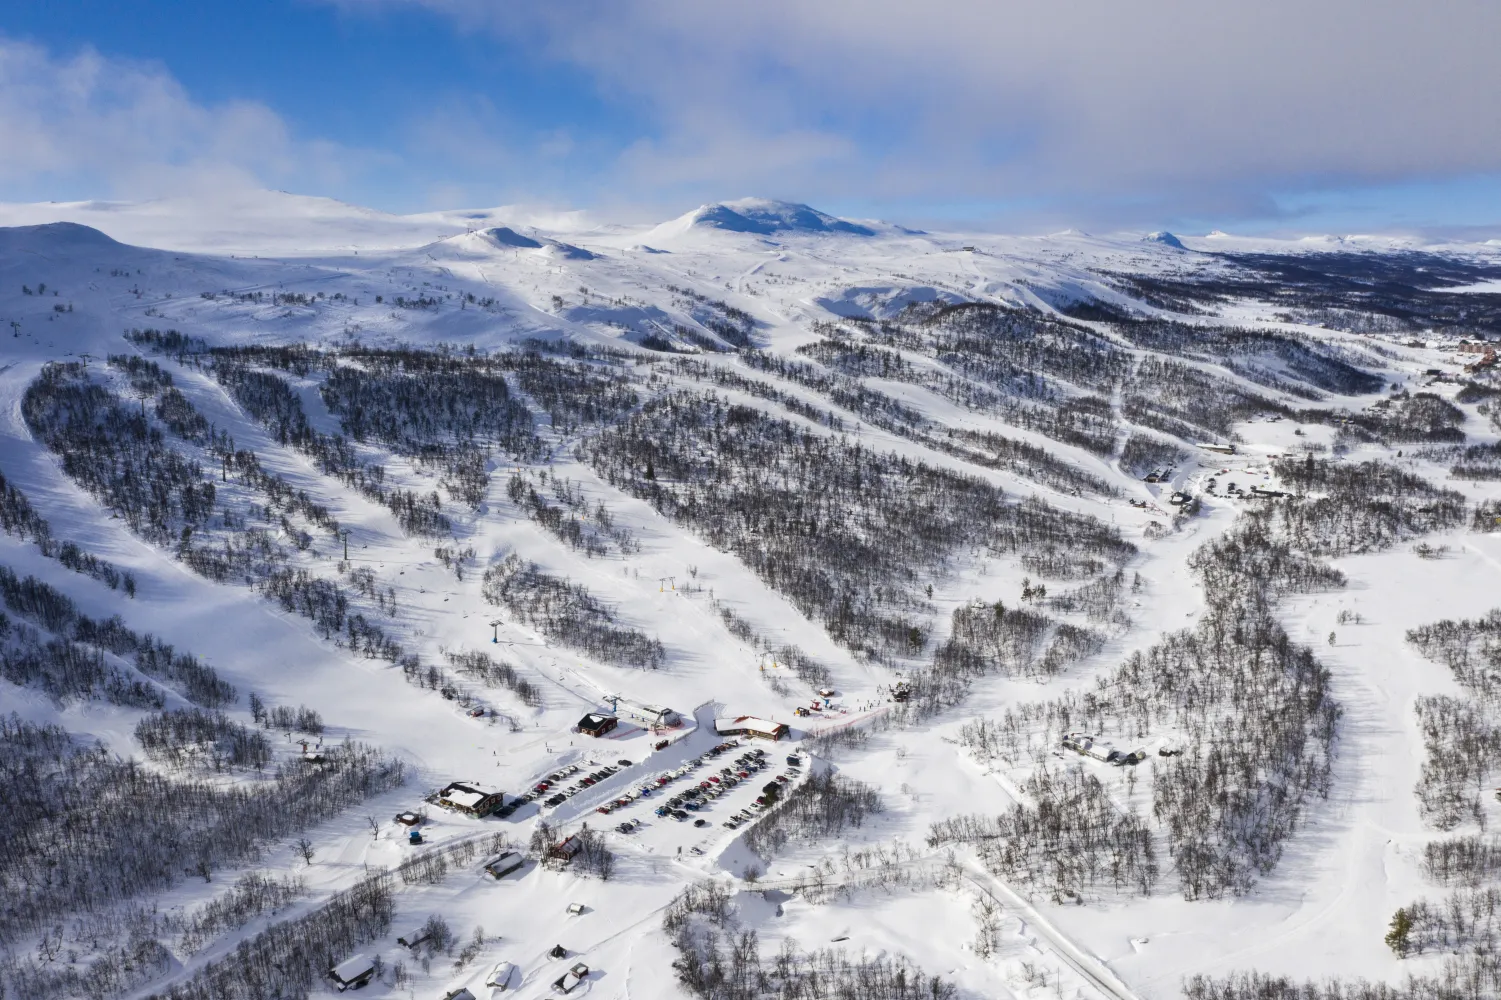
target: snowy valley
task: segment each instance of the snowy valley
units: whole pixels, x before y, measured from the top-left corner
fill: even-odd
[[[371,998],[992,998],[1108,1000],[1494,996],[1501,992],[1501,596],[1501,246],[1356,237],[1281,241],[1227,236],[933,233],[755,199],[706,206],[660,225],[627,226],[493,210],[401,216],[271,193],[212,213],[190,202],[0,205],[0,799],[10,820],[0,867],[0,998],[267,1000],[358,990]]]

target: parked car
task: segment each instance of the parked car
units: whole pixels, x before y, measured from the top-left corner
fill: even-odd
[[[710,823],[707,819],[700,818],[694,821],[694,826],[697,828],[709,827]]]

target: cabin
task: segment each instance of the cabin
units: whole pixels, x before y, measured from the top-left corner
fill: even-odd
[[[477,1000],[473,993],[466,987],[462,987],[450,991],[444,994],[442,1000]]]
[[[418,948],[421,944],[429,939],[425,924],[412,927],[397,937],[397,944],[411,950]]]
[[[445,809],[478,818],[490,815],[502,806],[504,798],[503,793],[487,789],[474,783],[454,781],[430,797],[428,801]]]
[[[1202,442],[1197,446],[1204,450],[1217,454],[1232,455],[1236,454],[1236,450],[1234,444],[1225,444],[1210,442]]]
[[[615,729],[619,723],[616,716],[597,713],[588,713],[580,719],[575,728],[578,733],[596,738],[602,737]]]
[[[717,734],[721,736],[742,736],[777,741],[788,735],[791,729],[785,724],[750,716],[716,719],[714,725]]]
[[[372,980],[375,974],[375,965],[367,955],[358,954],[329,970],[329,977],[340,992],[365,986]]]
[[[544,863],[552,868],[559,868],[566,867],[583,850],[583,842],[575,835],[571,835],[549,848],[544,858]]]
[[[1093,759],[1116,765],[1137,764],[1147,757],[1146,751],[1139,750],[1126,752],[1115,748],[1111,742],[1084,733],[1069,733],[1061,742],[1062,747]]]
[[[524,863],[524,856],[511,850],[500,854],[485,863],[483,869],[488,875],[497,880],[521,868]]]

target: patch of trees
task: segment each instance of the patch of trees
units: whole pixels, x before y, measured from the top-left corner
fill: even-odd
[[[925,418],[917,411],[847,375],[821,369],[764,352],[744,352],[740,359],[750,367],[793,381],[815,391],[881,429],[983,467],[999,469],[1069,492],[1092,492],[1111,496],[1116,490],[1102,480],[1036,446],[987,431],[947,428]],[[1111,445],[1096,438],[1080,437],[1070,422],[1074,416],[1098,415],[1098,405],[1084,397],[1055,406],[1031,407],[1001,398],[986,390],[983,394],[1011,422],[1066,442],[1109,451]],[[823,413],[774,389],[759,388],[765,384],[721,373],[729,370],[715,365],[714,382],[780,402],[793,412],[840,431],[844,424],[833,412]],[[935,391],[947,391],[963,380],[947,379]],[[964,396],[960,402],[980,404]]]
[[[1501,888],[1492,886],[1481,888],[1460,888],[1437,903],[1422,898],[1399,909],[1393,923],[1394,932],[1388,936],[1388,943],[1401,957],[1430,951],[1495,953],[1501,942]]]
[[[984,867],[999,878],[1047,895],[1055,904],[1105,890],[1150,896],[1159,878],[1155,839],[1145,820],[1133,810],[1119,810],[1097,778],[1076,767],[1056,771],[1042,768],[1027,780],[1024,790],[1038,806],[1014,805],[1009,812],[993,817],[966,815],[933,823],[927,838],[930,847],[958,843],[971,844]]]
[[[898,351],[849,338],[848,330],[825,323],[819,328],[833,337],[798,349],[801,354],[809,355],[840,374],[835,384],[841,395],[869,405],[884,396],[869,389],[859,392],[861,378],[878,377],[920,385],[967,408],[989,412],[1010,423],[1101,455],[1112,452],[1117,428],[1107,399],[1088,394],[1068,395],[1035,371],[1006,368],[1006,377],[993,383],[971,365],[959,364],[962,373],[956,374],[951,366],[960,360],[954,353],[932,354],[932,364],[914,365]],[[891,337],[884,338],[909,349],[933,351],[923,338]]]
[[[169,971],[173,963],[172,953],[155,938],[139,937],[97,949],[95,957],[86,964],[58,961],[64,942],[60,927],[44,932],[38,943],[38,955],[0,958],[0,988],[6,991],[5,995],[34,1000],[71,1000],[78,998],[106,1000],[147,984]]]
[[[444,468],[450,491],[474,508],[482,501],[487,482],[488,446],[495,445],[516,459],[536,459],[543,451],[529,410],[514,398],[503,374],[488,360],[413,351],[362,354],[357,364],[330,364],[328,377],[319,387],[321,398],[355,441],[378,441],[425,464]]]
[[[180,928],[174,928],[180,949],[187,954],[196,954],[214,940],[266,914],[273,915],[307,893],[306,881],[299,875],[278,876],[252,871],[240,876],[229,890],[183,917]]]
[[[800,680],[815,689],[827,686],[830,682],[831,676],[826,666],[809,655],[796,645],[788,644],[773,646],[755,626],[721,601],[714,600],[713,604],[717,609],[727,630],[737,638],[761,650],[771,657],[776,665],[789,667]]]
[[[1418,443],[1460,443],[1466,439],[1461,427],[1466,416],[1460,408],[1435,394],[1423,392],[1413,394],[1404,390],[1382,399],[1360,412],[1316,410],[1302,411],[1298,416],[1303,422],[1321,422],[1337,427],[1340,438],[1356,441],[1375,441],[1385,444]]]
[[[1449,830],[1468,818],[1483,823],[1481,797],[1501,747],[1501,731],[1481,704],[1471,699],[1438,695],[1419,697],[1414,706],[1424,747],[1424,757],[1415,791],[1424,820],[1439,829]]]
[[[180,652],[150,634],[141,635],[129,629],[117,615],[101,622],[80,613],[70,597],[33,577],[18,577],[12,570],[0,564],[0,600],[14,613],[33,621],[63,641],[47,644],[56,665],[63,668],[63,676],[73,676],[73,680],[59,680],[58,686],[43,685],[57,698],[87,677],[95,677],[95,683],[110,683],[110,675],[119,672],[106,665],[102,657],[78,648],[82,643],[121,657],[130,657],[141,673],[179,692],[192,703],[211,709],[234,703],[237,697],[234,687],[192,654]],[[70,663],[82,669],[82,673],[70,673],[64,665]]]
[[[489,603],[504,607],[523,621],[553,639],[602,661],[632,667],[658,669],[665,661],[665,651],[660,641],[633,627],[617,622],[615,614],[583,586],[545,573],[538,566],[512,554],[485,571],[482,592]]]
[[[694,319],[715,334],[726,343],[737,348],[747,348],[751,346],[751,337],[756,325],[754,318],[748,313],[721,300],[714,300],[690,288],[668,285],[667,289],[684,301],[674,304],[685,305]],[[676,331],[709,350],[722,350],[717,344],[703,344],[703,335],[680,326]]]
[[[679,956],[672,964],[680,985],[694,996],[709,1000],[807,1000],[814,997],[837,997],[841,1000],[954,1000],[958,992],[951,982],[926,974],[899,956],[852,957],[842,949],[821,949],[810,953],[799,952],[787,938],[774,956],[763,955],[755,931],[739,929],[726,889],[709,883],[690,886],[665,909],[663,924]]]
[[[575,483],[555,475],[548,477],[545,469],[540,475],[544,487],[550,480],[552,499],[542,494],[528,477],[516,472],[507,482],[507,496],[535,522],[570,547],[584,551],[589,557],[604,556],[617,549],[623,555],[640,550],[629,529],[615,523],[614,517],[601,500],[591,508],[582,491]]]
[[[386,485],[384,467],[362,463],[349,441],[339,435],[326,435],[311,427],[300,399],[285,380],[276,375],[221,359],[212,366],[215,377],[251,416],[266,427],[283,446],[291,446],[315,459],[324,474],[334,476],[389,509],[408,534],[431,536],[451,534],[451,523],[441,510],[441,502],[436,492],[421,496],[414,491]]]
[[[1451,829],[1469,818],[1483,823],[1481,800],[1501,749],[1501,727],[1496,718],[1501,701],[1501,610],[1494,610],[1481,619],[1437,622],[1410,630],[1406,637],[1424,656],[1449,668],[1468,696],[1422,696],[1414,703],[1425,753],[1416,791],[1424,818],[1439,829]]]
[[[1120,468],[1130,475],[1140,478],[1152,472],[1174,468],[1189,458],[1188,453],[1173,444],[1152,436],[1133,432],[1125,441],[1119,460]]]
[[[1127,592],[1125,571],[1117,569],[1114,573],[1105,574],[1080,587],[1047,597],[1047,606],[1051,609],[1065,613],[1081,613],[1091,622],[1097,624],[1108,624],[1117,628],[1128,628],[1132,620],[1120,609]],[[1135,592],[1141,588],[1141,578],[1138,574],[1133,577],[1130,591]]]
[[[222,771],[229,768],[263,769],[271,760],[271,745],[263,734],[230,719],[222,712],[192,708],[153,714],[140,720],[133,734],[149,759],[183,769],[194,767]]]
[[[1053,546],[1119,561],[1133,549],[1102,523],[1053,508],[1038,500],[1009,502],[1000,490],[980,480],[893,454],[874,451],[846,438],[825,436],[748,406],[730,405],[712,393],[678,392],[648,403],[640,412],[584,442],[584,455],[611,485],[648,501],[660,513],[697,531],[714,546],[732,552],[809,617],[822,623],[834,639],[863,654],[885,660],[916,654],[927,641],[921,619],[928,607],[918,594],[925,577],[942,571],[951,554],[965,546],[982,546],[1000,554]]]
[[[1051,676],[1061,671],[1069,662],[1099,652],[1105,640],[1096,633],[1064,623],[1057,625],[1046,616],[1021,608],[1007,608],[998,601],[993,605],[976,602],[958,608],[953,612],[950,637],[935,650],[932,670],[970,679],[997,673],[1006,676]],[[1044,653],[1044,640],[1052,635]]]
[[[1494,609],[1481,618],[1473,620],[1444,620],[1409,630],[1404,637],[1424,656],[1447,667],[1461,685],[1488,705],[1501,706],[1501,609]]]
[[[110,390],[89,380],[82,363],[49,363],[28,387],[22,399],[22,413],[32,433],[60,458],[64,472],[104,505],[120,514],[134,532],[165,548],[183,542],[212,518],[216,494],[214,483],[204,480],[201,467],[164,443],[161,431],[151,426],[145,414],[127,410]]]
[[[1287,408],[1267,397],[1244,390],[1236,383],[1194,366],[1164,357],[1148,356],[1141,360],[1133,375],[1123,386],[1121,413],[1131,422],[1189,442],[1199,442],[1207,438],[1232,439],[1234,423],[1263,413],[1290,414]]]
[[[1319,398],[1321,391],[1350,395],[1367,394],[1381,389],[1384,379],[1353,364],[1341,348],[1309,338],[1277,332],[1211,323],[1189,324],[1173,320],[1140,318],[1113,322],[1112,329],[1135,345],[1155,351],[1221,364],[1246,379],[1305,398]]]
[[[306,570],[282,568],[254,582],[255,589],[287,611],[309,619],[323,639],[337,639],[351,650],[370,658],[384,659],[394,664],[403,657],[402,647],[388,636],[381,627],[368,619],[363,612],[353,609],[349,596],[335,582],[309,574]]]
[[[191,977],[152,995],[151,1000],[263,1000],[272,996],[284,1000],[307,1000],[324,980],[332,965],[349,957],[359,947],[389,932],[394,913],[394,888],[390,874],[382,873],[367,878],[302,917],[278,923],[239,944],[231,953],[199,969]]]
[[[38,688],[56,703],[63,704],[77,698],[101,700],[126,707],[160,709],[167,701],[161,690],[110,661],[100,649],[61,639],[49,638],[26,624],[13,624],[0,612],[0,676],[13,684]]]
[[[11,945],[20,934],[38,934],[61,917],[96,912],[145,893],[163,890],[188,874],[206,878],[225,865],[257,858],[267,845],[325,820],[357,802],[400,785],[404,772],[403,764],[364,744],[346,743],[326,748],[321,764],[294,758],[279,765],[271,778],[248,786],[225,786],[198,779],[169,778],[97,747],[76,745],[60,727],[40,727],[14,717],[0,720],[0,805],[7,815],[27,817],[12,827],[7,851],[0,858],[0,944]]]
[[[763,857],[772,857],[790,842],[816,842],[838,837],[847,829],[861,827],[869,816],[884,809],[877,789],[860,781],[826,771],[810,775],[805,781],[795,786],[746,831],[745,846]]]
[[[497,361],[513,371],[518,385],[532,402],[548,414],[553,429],[566,435],[582,428],[604,425],[621,418],[639,405],[640,399],[628,373],[613,363],[601,363],[597,360],[565,359],[545,355],[535,350],[497,356]]]
[[[1475,887],[1501,876],[1501,843],[1494,838],[1476,835],[1464,835],[1425,843],[1422,866],[1425,876],[1441,885]]]
[[[1235,972],[1221,978],[1198,974],[1183,981],[1184,1000],[1475,1000],[1496,995],[1501,988],[1501,955],[1487,954],[1448,959],[1431,974],[1411,975],[1396,985],[1362,979],[1328,979],[1320,982],[1300,981],[1290,977],[1254,972]]]
[[[1490,481],[1501,480],[1501,442],[1471,445],[1458,451],[1455,456],[1455,463],[1450,470],[1450,475],[1457,479],[1476,481]]]
[[[1273,464],[1275,474],[1285,483],[1301,492],[1300,496],[1270,503],[1263,508],[1274,531],[1300,550],[1319,555],[1334,556],[1383,550],[1409,537],[1453,528],[1463,523],[1467,510],[1463,494],[1436,487],[1421,477],[1390,464],[1374,461],[1349,463],[1315,459],[1311,453],[1302,459],[1286,458]]]
[[[22,491],[9,482],[0,473],[0,530],[38,546],[44,556],[55,559],[71,570],[90,577],[114,589],[123,589],[127,596],[135,597],[136,578],[128,571],[121,571],[107,561],[83,550],[70,540],[60,542],[53,538],[50,526],[46,519],[36,512]]]
[[[1115,673],[1100,678],[1091,690],[1008,710],[1001,720],[969,722],[961,732],[961,742],[982,758],[1045,764],[1065,734],[1076,731],[1111,734],[1134,742],[1166,730],[1182,736],[1186,753],[1157,761],[1152,770],[1153,817],[1166,829],[1167,849],[1181,892],[1189,899],[1243,894],[1274,868],[1311,799],[1328,795],[1339,708],[1330,689],[1329,674],[1308,648],[1294,644],[1272,614],[1272,600],[1281,593],[1318,591],[1343,583],[1341,574],[1297,553],[1254,517],[1194,553],[1189,564],[1203,585],[1208,605],[1197,627],[1165,635],[1147,651],[1133,654]],[[1056,808],[1056,803],[1039,801],[1038,808]]]
[[[483,651],[447,651],[445,655],[460,675],[490,686],[510,690],[528,707],[539,707],[542,703],[541,691],[536,685],[521,676],[517,668],[508,663],[496,661]]]
[[[1087,327],[1062,321],[1034,310],[1009,308],[987,303],[963,303],[939,308],[919,324],[902,327],[892,322],[880,325],[878,339],[885,339],[894,344],[923,350],[967,377],[1007,390],[1031,382],[1041,374],[1086,388],[1105,389],[1130,371],[1131,355]]]

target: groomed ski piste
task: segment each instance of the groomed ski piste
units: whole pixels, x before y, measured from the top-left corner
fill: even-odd
[[[1397,909],[1450,892],[1424,868],[1427,844],[1494,828],[1501,815],[1484,763],[1462,782],[1477,803],[1438,811],[1419,802],[1426,741],[1414,704],[1431,695],[1468,703],[1473,691],[1407,636],[1440,620],[1482,620],[1499,602],[1501,536],[1482,523],[1501,496],[1501,477],[1456,478],[1454,447],[1494,444],[1489,369],[1456,327],[1425,331],[1353,318],[1344,330],[1247,293],[1191,307],[1156,286],[1231,281],[1244,258],[1401,260],[1422,253],[1466,269],[1443,292],[1487,303],[1501,269],[1501,247],[1392,240],[927,233],[754,200],[707,207],[658,226],[609,226],[502,210],[400,217],[268,193],[215,214],[184,204],[0,205],[0,461],[0,474],[63,541],[133,577],[135,593],[65,565],[15,526],[0,535],[0,564],[66,595],[91,620],[112,618],[197,657],[237,691],[222,711],[270,741],[260,768],[205,765],[223,747],[181,746],[174,760],[144,753],[137,726],[154,712],[192,708],[181,687],[137,672],[123,653],[103,658],[161,694],[154,706],[0,679],[0,709],[173,779],[260,789],[281,764],[313,761],[351,740],[404,763],[401,783],[375,788],[229,859],[164,858],[161,883],[69,911],[5,919],[6,976],[43,996],[193,996],[194,976],[249,960],[242,945],[388,870],[390,893],[369,934],[317,964],[374,959],[366,997],[490,996],[492,969],[510,963],[504,996],[688,997],[680,928],[713,929],[726,949],[749,930],[768,974],[782,948],[842,964],[902,963],[934,996],[1167,1000],[1193,979],[1251,972],[1315,981],[1440,976],[1455,946],[1402,954],[1385,940]],[[1288,496],[1312,502],[1337,488],[1295,479],[1305,460],[1348,469],[1375,460],[1447,491],[1389,534],[1308,556],[1344,575],[1343,583],[1272,593],[1274,620],[1324,668],[1335,717],[1326,778],[1292,811],[1265,864],[1236,889],[1187,893],[1154,799],[1155,776],[1210,750],[1185,728],[1162,722],[1078,730],[1139,762],[1071,750],[1034,715],[1020,747],[976,741],[976,721],[1097,691],[1102,679],[1210,611],[1194,555]],[[667,467],[611,484],[596,435],[672,433],[676,410],[644,408],[655,397],[710,390],[728,406],[789,423],[803,439],[837,441],[966,478],[1113,536],[1111,556],[1003,547],[977,528],[911,575],[885,581],[913,634],[860,652],[713,532],[653,505]],[[461,501],[442,465],[371,433],[352,442],[356,465],[383,470],[376,488],[333,471],[283,426],[251,411],[221,374],[234,362],[285,381],[314,434],[353,436],[322,390],[334,365],[373,366],[362,352],[402,348],[462,359],[529,351],[606,371],[636,402],[572,424],[504,370],[536,442],[528,455],[486,441],[481,493]],[[1028,400],[1023,390],[939,391],[961,366],[876,331],[974,303],[1054,319],[1097,338],[1130,369],[1102,391],[1047,374],[1064,399],[1100,393],[1106,447],[1062,438],[997,398]],[[105,387],[216,484],[213,518],[165,542],[98,497],[41,434],[26,394],[57,363],[81,365],[68,377]],[[1007,876],[989,854],[1005,836],[942,837],[935,823],[1037,809],[1037,777],[1078,773],[1099,783],[1107,807],[1155,840],[1149,891],[1107,874]],[[183,558],[248,523],[261,525],[283,568],[338,584],[358,612],[423,665],[417,676],[235,574],[212,581]],[[976,669],[958,695],[917,714],[909,700],[967,608],[1035,616],[1036,647],[993,654],[1011,667]],[[1120,334],[1119,317],[1268,332],[1365,376],[1345,390],[1311,381],[1305,359],[1229,363]],[[1270,408],[1237,404],[1226,434],[1183,420],[1176,435],[1143,418],[1140,366],[1164,358]],[[589,649],[497,592],[546,578],[584,588],[615,629],[660,644],[640,662]],[[1400,392],[1444,401],[1443,436],[1354,435],[1344,417],[1308,419],[1308,410],[1378,413]],[[187,927],[250,872],[297,880],[285,899],[188,936]],[[327,515],[323,529],[214,456],[219,433]],[[160,417],[165,383],[133,375],[111,355],[151,362],[213,429],[200,441],[185,440]],[[953,443],[990,434],[1034,448],[1059,463],[973,461]],[[453,781],[502,795],[500,813],[474,818],[434,801]],[[321,726],[253,721],[249,694],[267,705],[313,709]],[[6,643],[56,632],[8,601]],[[1057,598],[1111,578],[1117,583],[1100,615]],[[837,823],[819,781],[873,793]],[[787,725],[783,740],[715,732],[743,716]],[[433,506],[426,530],[380,498],[396,489]],[[1063,624],[1089,636],[1046,670],[1037,664]],[[192,817],[108,806],[119,821],[175,828]],[[683,911],[683,893],[724,892],[729,916]],[[722,996],[904,996],[908,993],[782,994],[776,977]],[[1173,457],[1129,468],[1122,451],[1134,434]],[[858,384],[912,415],[891,421],[854,400]],[[396,940],[436,917],[452,937],[407,948]],[[302,345],[324,354],[309,364],[275,362],[269,349]],[[482,865],[507,850],[526,857],[520,869],[495,879]],[[870,367],[818,344],[868,342]],[[574,730],[589,713],[619,719],[598,738]],[[594,860],[560,857],[587,828]],[[475,672],[476,653],[526,685]],[[678,724],[652,726],[643,708],[670,708]],[[311,995],[338,992],[322,968]]]

